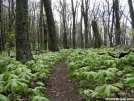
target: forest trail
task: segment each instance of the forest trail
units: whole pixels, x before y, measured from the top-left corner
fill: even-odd
[[[87,101],[79,95],[78,90],[76,84],[66,75],[68,75],[68,71],[66,67],[65,62],[66,60],[65,59],[61,61],[58,65],[54,66],[51,67],[51,75],[46,82],[46,85],[47,89],[45,91],[45,97],[49,99],[51,101]]]

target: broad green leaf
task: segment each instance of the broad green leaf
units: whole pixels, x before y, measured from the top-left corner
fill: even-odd
[[[36,85],[41,86],[45,86],[45,84],[41,82],[37,82]]]
[[[19,67],[14,70],[10,72],[17,75],[19,75],[21,73],[25,72],[26,70],[30,70],[25,67]]]
[[[97,72],[94,79],[96,80],[94,81],[103,82],[105,81],[105,70],[99,70],[101,71]]]
[[[23,79],[17,79],[19,78],[15,79],[11,79],[5,82],[3,86],[4,90],[4,92],[9,91],[16,93],[16,92],[20,91],[24,91],[25,89],[29,89],[27,87],[29,86],[25,83],[28,83],[28,81]]]
[[[37,96],[38,95],[39,96],[43,96],[44,94],[43,93],[46,88],[41,86],[37,87],[33,88],[35,89],[30,89],[30,92],[32,96]]]
[[[5,96],[1,94],[0,95],[0,101],[10,101],[10,99]]]
[[[31,98],[31,101],[51,101],[46,98],[41,96],[40,96],[35,96]]]
[[[129,77],[131,78],[126,78],[125,80],[125,84],[129,85],[130,87],[134,87],[134,77]]]
[[[120,90],[121,84],[117,83],[115,84],[106,84],[102,86],[97,87],[94,92],[98,93],[96,95],[104,98],[109,97],[111,97],[112,93],[117,92],[121,91]],[[91,95],[92,97],[92,94]]]
[[[94,78],[96,74],[96,72],[92,71],[88,72],[82,72],[83,77],[84,77],[88,80],[89,80]]]
[[[85,89],[83,93],[85,93],[83,94],[89,96],[92,92],[93,94],[93,90],[87,89],[86,91]]]
[[[18,77],[22,79],[30,80],[34,77],[34,73],[33,75],[29,69],[27,69],[27,70],[18,75]]]
[[[5,71],[11,71],[15,69],[16,69],[16,65],[14,64],[10,64],[5,67]]]

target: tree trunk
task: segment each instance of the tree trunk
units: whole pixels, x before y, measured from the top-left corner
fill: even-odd
[[[36,2],[33,2],[32,5],[33,10],[32,13],[33,11],[32,16],[33,16],[31,20],[32,20],[32,30],[30,31],[32,31],[31,35],[32,33],[32,47],[35,51],[36,47],[36,24],[35,26],[36,15]],[[39,38],[40,40],[39,35],[39,29],[38,29],[37,30],[38,30],[38,49],[40,49],[40,41]],[[38,24],[37,27],[38,28],[40,26]]]
[[[67,41],[67,36],[66,29],[65,22],[63,23],[64,27],[64,31],[63,40],[63,46],[66,50],[68,48]]]
[[[67,42],[67,38],[66,25],[66,0],[63,0],[63,3],[62,8],[63,12],[62,16],[63,22],[64,33],[63,38],[63,46],[66,50],[68,47]]]
[[[113,37],[113,32],[114,20],[115,18],[114,13],[115,12],[114,9],[115,4],[114,6],[114,0],[113,1],[113,9],[112,18],[112,22],[109,35],[110,47],[114,46],[113,45],[113,41],[112,43]],[[109,17],[109,19],[110,19],[110,18]]]
[[[132,29],[133,41],[133,45],[134,43],[134,12],[132,0],[128,0],[129,9],[131,21]]]
[[[70,24],[69,32],[70,36],[69,34],[69,40],[70,46],[68,47],[72,48],[72,33],[71,28],[72,24]]]
[[[104,46],[107,46],[107,39],[108,29],[107,31],[108,28],[106,22],[104,18],[105,14],[105,12],[103,12],[103,21],[104,33]]]
[[[108,32],[106,25],[104,28],[104,46],[107,46],[107,30]]]
[[[3,16],[2,16],[4,12],[3,11],[3,0],[1,0],[1,9],[0,7],[1,11],[1,16],[0,14],[1,18],[0,21],[1,19],[0,23],[1,29],[0,27],[1,39],[1,50],[4,51],[5,50],[4,45],[5,45],[5,41],[4,38],[5,40],[4,35],[4,29]]]
[[[96,21],[92,21],[92,25],[94,36],[94,48],[100,48],[102,44],[101,39],[101,37],[99,33],[98,27]]]
[[[76,37],[75,39],[76,31],[76,22],[75,24],[76,17],[76,13],[77,3],[74,9],[74,5],[73,0],[71,0],[72,9],[73,21],[73,29],[72,33],[73,43],[73,49],[75,49],[76,43],[76,39],[75,41]]]
[[[51,1],[49,0],[43,0],[44,5],[47,18],[48,29],[49,33],[49,41],[48,46],[49,50],[55,52],[55,51],[59,51],[58,45],[57,34],[54,20],[52,11],[51,6]]]
[[[2,8],[1,10],[2,6],[2,0],[0,0],[0,54],[2,51],[2,35],[1,31],[2,23]]]
[[[33,59],[30,48],[30,45],[28,39],[28,0],[16,0],[16,60],[21,62],[22,63],[26,63],[28,61]]]
[[[40,48],[43,49],[44,49],[43,40],[44,40],[43,33],[43,0],[40,0],[40,21],[39,25],[40,31]]]
[[[44,23],[43,22],[44,30],[44,50],[47,50],[47,46],[48,36],[47,31],[47,27],[45,23],[45,21],[43,21]]]
[[[76,32],[75,19],[75,14],[73,17],[73,34],[72,32],[73,36],[72,34],[73,38],[73,48],[74,50],[76,45],[74,44],[76,44],[75,39]]]
[[[14,8],[14,0],[8,0],[9,6],[8,13],[9,11],[8,21],[9,19],[8,28],[8,56],[10,56],[10,51],[14,45],[13,41],[12,37],[13,39],[12,34],[14,34],[12,29],[12,25],[13,25],[15,19]]]
[[[115,35],[115,45],[120,45],[121,41],[120,42],[120,37],[121,33],[120,24],[119,11],[119,1],[117,0],[115,0],[114,3],[115,16],[116,20],[115,31],[116,32]]]
[[[84,1],[82,0],[82,14],[84,18],[84,22],[85,30],[85,48],[88,48],[89,47],[88,40],[88,10],[89,6],[88,8],[89,5],[88,4],[89,0],[85,0],[85,8],[84,5]],[[91,40],[90,39],[90,41],[91,41]]]
[[[82,15],[83,14],[81,14],[81,18],[80,25],[80,33],[81,43],[80,44],[81,48],[84,48],[83,37],[83,36],[82,32],[83,34],[82,29],[83,31],[82,22]],[[82,8],[81,7],[81,12],[82,13]]]

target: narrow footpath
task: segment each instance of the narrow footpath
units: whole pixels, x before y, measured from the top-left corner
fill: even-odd
[[[61,61],[58,65],[54,66],[51,67],[51,75],[46,82],[46,85],[47,89],[45,91],[45,97],[49,99],[51,101],[87,101],[79,95],[78,92],[76,84],[66,75],[68,75],[68,71],[66,67],[65,62],[66,60],[65,59]]]

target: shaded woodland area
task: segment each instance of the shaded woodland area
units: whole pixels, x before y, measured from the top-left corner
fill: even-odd
[[[134,35],[133,37],[134,19],[134,13],[132,0],[128,0],[125,4],[119,0],[112,0],[114,1],[106,0],[101,1],[83,0],[69,0],[71,1],[62,0],[52,1],[52,5],[50,0],[40,0],[40,2],[31,1],[27,1],[26,5],[20,5],[19,1],[11,0],[1,0],[0,3],[0,52],[7,50],[10,57],[10,51],[16,46],[16,54],[18,49],[22,50],[22,46],[18,43],[23,43],[27,46],[23,50],[29,47],[28,51],[29,50],[40,50],[40,51],[44,50],[57,51],[62,48],[66,49],[71,48],[75,49],[76,48],[99,48],[102,46],[111,47],[121,45],[129,45],[129,46],[133,45],[133,41]],[[17,36],[20,36],[24,34],[24,38],[22,38],[22,42],[20,41],[21,39],[17,39]],[[22,31],[20,29],[23,25],[25,26]],[[22,12],[25,8],[26,12]],[[25,19],[25,21],[21,21],[21,19]],[[25,52],[30,55],[31,53]]]
[[[129,99],[133,101],[134,95],[134,24],[134,15],[133,0],[38,0],[0,0],[0,101],[71,101],[101,101]]]

